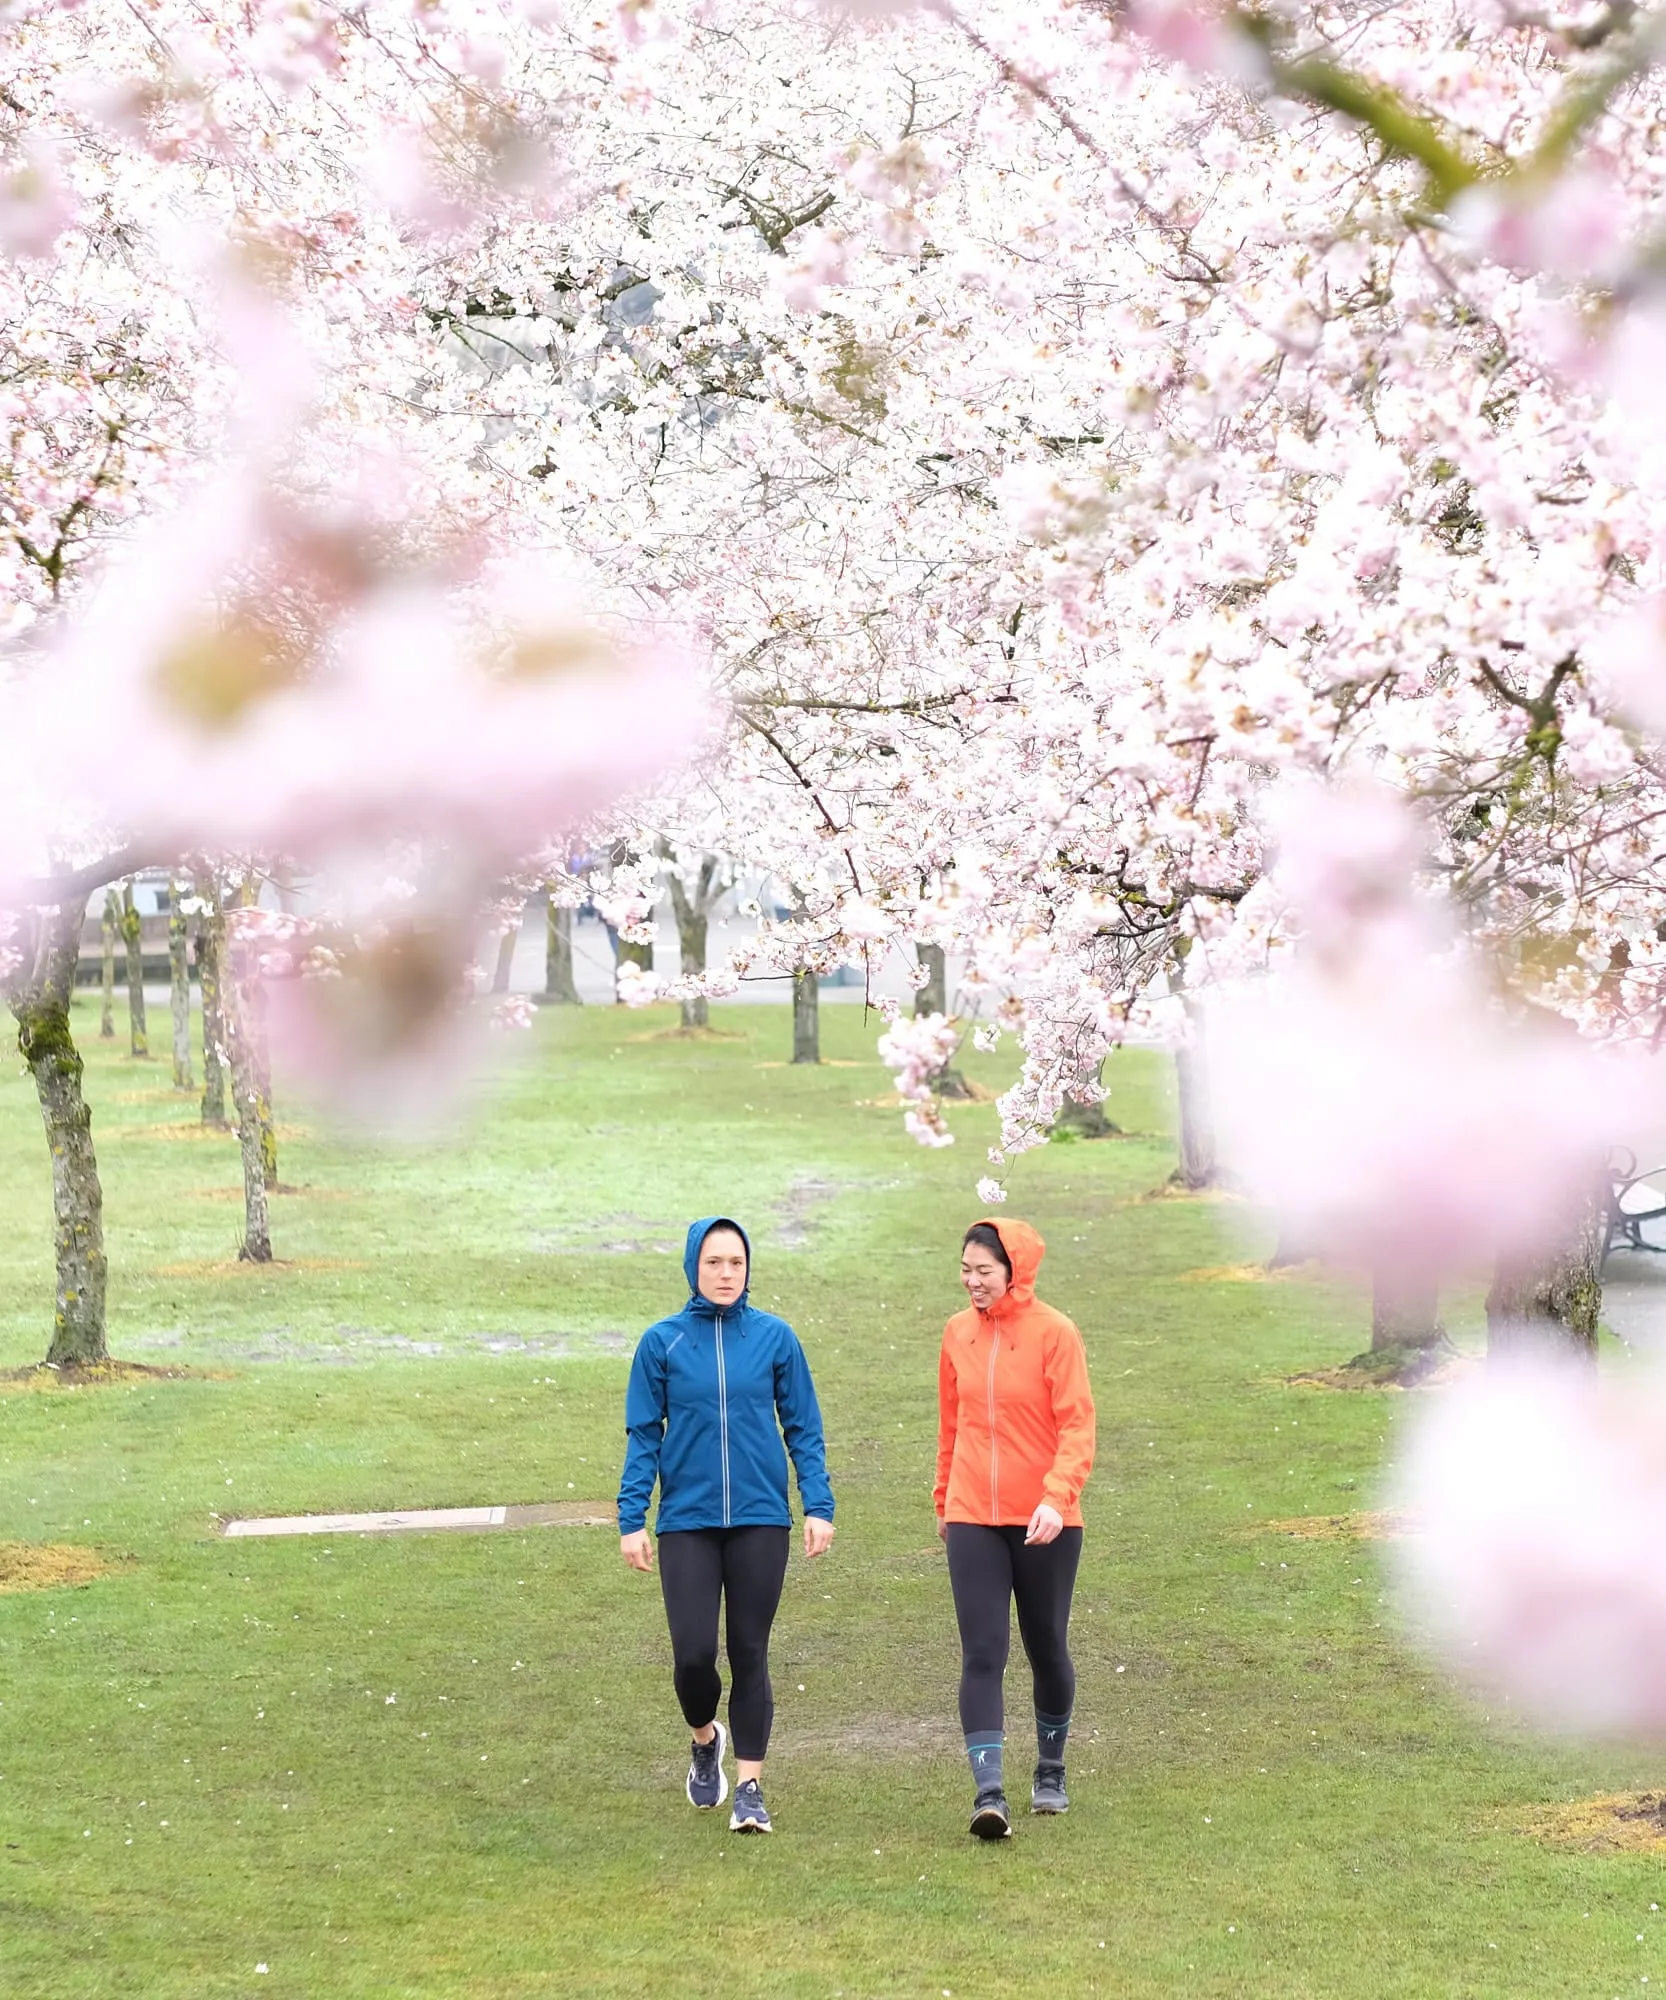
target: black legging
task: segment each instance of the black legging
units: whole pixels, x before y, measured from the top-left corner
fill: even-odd
[[[729,1718],[735,1753],[741,1760],[761,1760],[766,1754],[774,1713],[768,1668],[768,1640],[784,1583],[790,1536],[788,1527],[768,1525],[676,1531],[658,1537],[659,1570],[673,1649],[674,1685],[685,1719],[695,1729],[714,1720],[723,1686],[717,1669],[719,1603],[723,1599],[731,1683]]]
[[[1069,1716],[1074,1702],[1075,1673],[1067,1642],[1072,1597],[1082,1542],[1082,1528],[1065,1527],[1051,1543],[1025,1545],[1023,1526],[990,1526],[953,1522],[945,1530],[948,1564],[963,1655],[958,1704],[964,1732],[1000,1732],[1004,1721],[1002,1684],[1010,1646],[1010,1606],[1015,1598],[1020,1632],[1032,1670],[1036,1711],[1049,1716]]]

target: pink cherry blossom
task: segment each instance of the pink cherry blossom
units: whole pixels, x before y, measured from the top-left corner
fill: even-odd
[[[1412,1617],[1445,1662],[1482,1692],[1501,1697],[1539,1723],[1579,1734],[1657,1737],[1666,1731],[1666,1595],[1656,1554],[1666,1523],[1666,1387],[1652,1376],[1604,1384],[1562,1366],[1491,1365],[1423,1401],[1408,1429],[1394,1496],[1418,1528],[1394,1549]]]

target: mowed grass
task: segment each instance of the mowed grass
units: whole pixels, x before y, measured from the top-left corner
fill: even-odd
[[[968,1841],[950,1597],[930,1514],[936,1348],[995,1115],[985,1103],[951,1110],[958,1146],[932,1154],[907,1143],[858,1011],[826,1009],[827,1067],[787,1068],[784,1010],[717,1010],[723,1040],[660,1039],[667,1016],[551,1012],[466,1130],[403,1149],[286,1132],[273,1271],[237,1271],[236,1147],[194,1134],[194,1105],[94,1035],[79,1009],[106,1183],[113,1346],[127,1358],[200,1371],[187,1379],[0,1396],[0,1538],[91,1547],[112,1567],[87,1587],[0,1596],[0,1993],[57,2000],[585,1995],[993,1996],[1010,1995],[1623,1995],[1666,1981],[1658,1863],[1551,1850],[1517,1830],[1535,1807],[1666,1778],[1659,1756],[1549,1746],[1463,1703],[1399,1640],[1370,1545],[1269,1534],[1267,1521],[1369,1508],[1401,1398],[1288,1388],[1288,1373],[1345,1359],[1365,1342],[1363,1307],[1340,1285],[1229,1276],[1266,1248],[1229,1204],[1148,1198],[1172,1165],[1168,1076],[1157,1058],[1117,1056],[1111,1112],[1138,1137],[1051,1147],[1014,1164],[1011,1200],[1048,1238],[1045,1291],[1085,1329],[1101,1417],[1074,1636],[1080,1676],[1068,1819],[1020,1822],[1008,1846]],[[608,1529],[258,1542],[221,1539],[217,1516],[611,1497],[629,1342],[684,1294],[676,1253],[690,1215],[731,1210],[755,1231],[755,1293],[800,1326],[821,1386],[839,1505],[836,1551],[811,1569],[795,1554],[776,1637],[775,1838],[744,1842],[682,1800],[686,1736],[672,1700],[657,1587],[623,1569]],[[0,1364],[38,1358],[51,1312],[46,1154],[28,1079],[10,1062],[0,1081]],[[1027,1678],[1009,1674],[1009,1765],[1021,1792],[1031,1754]]]

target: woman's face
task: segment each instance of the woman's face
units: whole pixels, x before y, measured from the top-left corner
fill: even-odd
[[[986,1310],[1009,1290],[1009,1280],[1006,1268],[993,1252],[983,1245],[973,1242],[964,1246],[961,1263],[961,1280],[973,1305],[981,1311]]]
[[[738,1300],[747,1283],[747,1257],[744,1242],[735,1231],[728,1229],[712,1229],[702,1243],[697,1266],[698,1291],[710,1302],[720,1307],[732,1305]]]

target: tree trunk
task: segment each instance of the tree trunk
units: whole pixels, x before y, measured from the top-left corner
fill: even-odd
[[[520,922],[518,918],[500,937],[490,992],[495,996],[506,994],[510,991],[513,962],[520,935]]]
[[[802,969],[793,973],[793,1064],[819,1064],[819,981],[814,970]]]
[[[947,976],[946,953],[943,947],[924,943],[916,945],[917,961],[926,975],[924,983],[916,989],[912,1013],[917,1018],[932,1014],[947,1014]]]
[[[113,1039],[115,1034],[114,1017],[115,955],[121,920],[121,905],[115,889],[106,889],[100,926],[101,940],[101,978],[102,1000],[99,1034],[101,1039]]]
[[[679,968],[682,975],[703,974],[707,968],[709,911],[715,898],[713,892],[718,864],[714,856],[703,857],[692,897],[676,869],[669,869],[666,875],[679,941]],[[681,1026],[685,1029],[704,1029],[710,1024],[707,997],[700,995],[681,1001]]]
[[[1053,1128],[1054,1132],[1065,1131],[1083,1139],[1100,1139],[1117,1135],[1121,1129],[1107,1117],[1101,1102],[1083,1103],[1067,1095],[1064,1099]]]
[[[1500,1257],[1486,1301],[1489,1361],[1526,1355],[1569,1360],[1594,1368],[1602,1297],[1602,1264],[1607,1235],[1609,1184],[1606,1174],[1593,1174],[1583,1195],[1569,1209],[1564,1227],[1556,1239],[1541,1246],[1538,1252]]]
[[[614,940],[616,968],[627,963],[637,964],[645,973],[653,970],[654,950],[652,943],[642,944],[631,943],[615,934]],[[615,997],[616,1004],[623,1004],[619,997],[616,984]]]
[[[705,973],[707,961],[708,917],[689,908],[686,899],[674,894],[679,940],[679,964],[682,975]],[[698,995],[681,1000],[681,1027],[705,1029],[709,1024],[709,1008],[706,996]]]
[[[51,1367],[88,1366],[106,1360],[106,1264],[102,1228],[102,1194],[91,1130],[91,1115],[82,1092],[83,1064],[71,1036],[69,1010],[85,913],[80,905],[47,912],[41,917],[32,976],[19,975],[9,998],[18,1024],[18,1047],[34,1078],[52,1163],[55,1234],[56,1300],[53,1335],[46,1360]]]
[[[571,907],[558,903],[552,891],[548,900],[546,931],[546,988],[539,998],[541,1004],[583,1004],[574,977],[572,947],[573,913]]]
[[[1439,1313],[1439,1285],[1436,1279],[1420,1272],[1407,1272],[1394,1265],[1378,1264],[1372,1271],[1372,1354],[1394,1353],[1407,1357],[1447,1353],[1451,1349]]]
[[[279,1188],[278,1151],[272,1102],[270,1047],[266,1026],[264,989],[258,975],[251,970],[246,990],[239,995],[239,1019],[248,1046],[249,1066],[255,1092],[255,1113],[258,1125],[263,1177],[267,1191]]]
[[[1205,1031],[1202,1014],[1188,999],[1185,1004],[1190,1037],[1176,1052],[1179,1122],[1179,1163],[1172,1180],[1193,1191],[1215,1186],[1218,1179],[1218,1162]]]
[[[250,1031],[250,993],[257,981],[243,951],[235,948],[228,956],[228,976],[221,995],[244,1181],[245,1235],[238,1252],[239,1261],[264,1263],[272,1261],[266,1156],[263,1140],[262,1098]]]
[[[181,878],[175,877],[170,881],[169,946],[173,1043],[173,1084],[176,1091],[194,1090],[191,1044],[189,932],[187,918],[181,906],[186,886]]]
[[[144,988],[140,916],[134,901],[132,883],[124,886],[120,926],[126,949],[126,975],[130,1017],[131,1055],[136,1058],[149,1058]]]
[[[926,974],[925,983],[916,990],[913,1011],[916,1018],[932,1014],[946,1015],[948,1006],[946,953],[943,947],[924,943],[916,945],[917,961]],[[929,1079],[933,1095],[950,1100],[969,1100],[974,1093],[962,1074],[950,1064],[946,1064]]]
[[[204,1086],[201,1110],[201,1123],[224,1129],[228,1124],[225,1100],[225,1065],[226,1032],[221,1003],[221,973],[224,960],[224,920],[219,898],[212,885],[199,882],[199,892],[208,906],[198,924],[196,951],[202,1015]]]

